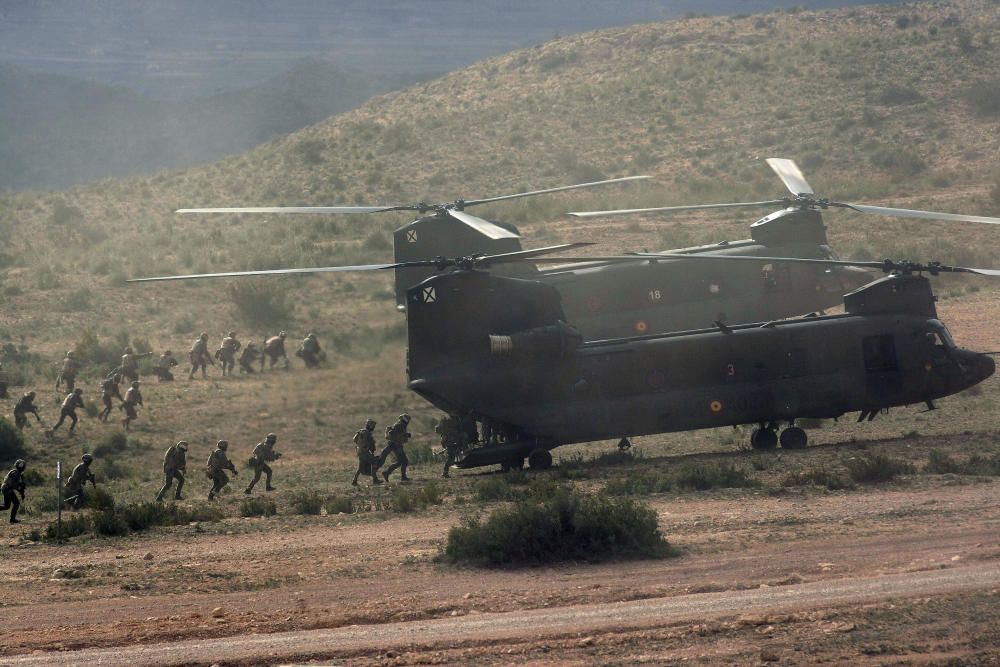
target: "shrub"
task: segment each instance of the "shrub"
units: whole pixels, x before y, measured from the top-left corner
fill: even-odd
[[[250,497],[242,500],[240,504],[240,514],[244,517],[264,517],[276,515],[277,511],[275,502],[269,499],[260,497]]]
[[[26,450],[23,435],[15,426],[4,417],[0,417],[0,465],[12,464],[16,459],[23,458],[26,454]]]
[[[352,499],[346,497],[336,496],[330,496],[323,504],[328,515],[341,514],[350,514],[355,512],[355,508]]]
[[[959,464],[946,453],[937,449],[929,451],[929,458],[928,462],[924,467],[923,472],[927,474],[953,474],[961,472]]]
[[[629,499],[612,498],[607,496],[589,497],[565,490],[547,501],[528,501],[496,510],[486,520],[470,519],[450,530],[443,551],[444,558],[452,562],[491,566],[536,564],[568,560],[593,560],[611,557],[652,557],[668,555],[672,552],[659,532],[656,513],[649,507]]]
[[[494,501],[509,500],[513,498],[513,491],[508,481],[501,476],[493,476],[479,482],[475,486],[475,496],[478,502],[489,502]]]
[[[296,492],[291,497],[290,504],[297,514],[315,515],[320,515],[324,504],[323,499],[317,491],[310,489]]]
[[[978,116],[992,118],[1000,117],[1000,78],[978,82],[967,89],[964,95],[965,99]]]
[[[103,486],[99,486],[95,488],[85,490],[86,498],[88,507],[96,511],[102,511],[113,510],[115,506],[115,500],[111,493]]]
[[[407,447],[407,456],[411,463],[416,464],[424,464],[433,462],[435,458],[431,444],[426,442],[418,442]]]
[[[129,534],[129,525],[122,514],[111,509],[109,510],[95,512],[91,517],[93,528],[95,535],[104,536],[123,536]]]
[[[677,487],[683,489],[706,490],[714,488],[755,488],[761,485],[759,481],[740,468],[732,464],[694,462],[682,464],[674,473],[674,482]]]
[[[882,454],[872,454],[846,461],[846,466],[852,480],[858,483],[877,483],[890,481],[898,475],[909,474],[914,471],[912,466],[905,462],[897,460]]]
[[[88,516],[80,514],[64,517],[59,534],[63,540],[81,535],[91,530],[91,522]],[[47,527],[43,539],[47,541],[55,541],[57,538],[57,522],[52,522]]]
[[[291,319],[293,314],[293,308],[286,295],[286,286],[277,281],[234,281],[227,286],[227,294],[235,309],[236,315],[246,322],[257,325],[284,323]]]
[[[786,487],[803,486],[811,485],[823,487],[829,490],[839,490],[851,488],[853,485],[850,481],[824,467],[820,467],[790,474],[782,481],[782,486]]]
[[[415,493],[403,488],[396,488],[392,493],[390,497],[390,506],[393,511],[404,513],[408,513],[414,511],[420,507],[420,499]]]
[[[894,176],[908,177],[915,176],[926,169],[926,162],[915,152],[907,149],[896,147],[883,147],[875,150],[870,158],[871,162],[875,167],[891,172]]]

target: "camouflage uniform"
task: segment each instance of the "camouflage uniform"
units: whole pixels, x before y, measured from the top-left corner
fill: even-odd
[[[131,382],[138,380],[139,375],[138,370],[138,360],[131,347],[127,347],[124,352],[121,358],[120,371],[119,371],[123,378]]]
[[[401,469],[401,481],[410,481],[406,474],[409,462],[404,447],[405,443],[410,439],[411,434],[406,431],[411,417],[404,413],[400,415],[396,423],[386,429],[386,437],[387,443],[380,455],[380,462],[384,463],[388,455],[392,453],[395,460],[382,474],[383,479],[388,482],[390,474],[397,468]]]
[[[130,429],[129,426],[131,421],[138,418],[136,406],[143,406],[143,398],[139,390],[140,381],[133,381],[130,388],[127,391],[122,406],[126,413],[126,417],[122,419],[122,423],[127,433]]]
[[[222,362],[222,368],[223,376],[231,374],[235,366],[235,356],[242,346],[235,336],[235,332],[231,331],[222,340],[219,348],[216,353],[216,358]]]
[[[228,442],[224,440],[220,440],[217,445],[217,448],[210,456],[207,463],[207,475],[213,482],[213,486],[208,495],[208,500],[214,500],[215,498],[228,483],[229,479],[225,472],[227,470],[231,471],[234,475],[238,475],[236,468],[226,455],[226,451],[228,447]]]
[[[373,485],[382,484],[381,480],[378,479],[377,474],[379,459],[375,454],[376,442],[373,434],[376,423],[374,420],[368,419],[364,428],[358,431],[353,438],[356,447],[359,465],[351,485],[357,486],[359,475],[371,475]]]
[[[285,350],[284,343],[287,336],[286,332],[282,331],[276,336],[271,337],[266,340],[262,349],[261,370],[264,368],[264,357],[269,358],[270,362],[269,368],[273,368],[279,357],[284,358],[284,366],[287,371],[289,364],[288,358]]]
[[[173,356],[171,351],[167,349],[160,357],[156,366],[153,367],[153,371],[160,382],[174,381],[174,378],[171,369],[179,364],[177,360]]]
[[[175,500],[183,500],[181,493],[185,481],[186,461],[186,454],[189,444],[185,441],[179,441],[178,443],[168,448],[165,453],[163,462],[164,482],[156,497],[156,501],[161,502],[176,478],[177,484],[175,495]]]
[[[265,440],[256,445],[247,464],[254,469],[254,477],[243,493],[250,495],[254,486],[259,481],[262,474],[266,474],[265,487],[265,491],[271,491],[276,489],[271,485],[272,475],[272,469],[267,464],[267,462],[274,461],[281,457],[281,453],[273,451],[273,447],[276,442],[276,435],[272,433],[266,436]]]
[[[253,365],[259,358],[263,364],[263,356],[258,350],[253,342],[248,342],[239,358],[240,373],[254,374]]]
[[[29,391],[22,396],[15,405],[13,415],[14,413],[15,424],[18,429],[23,430],[23,428],[28,422],[26,415],[30,413],[34,415],[39,423],[42,423],[37,408],[33,402],[36,395],[34,391]]]
[[[121,381],[121,376],[117,374],[113,374],[105,379],[102,383],[101,388],[101,397],[104,407],[99,414],[99,419],[106,423],[113,407],[112,399],[116,398],[120,401],[124,400],[120,392],[119,385]]]
[[[441,419],[435,428],[435,432],[440,435],[440,442],[446,453],[446,460],[444,464],[443,477],[449,478],[449,468],[453,465],[458,454],[464,450],[467,444],[466,435],[461,418],[450,415]]]
[[[86,500],[84,492],[84,488],[87,481],[91,483],[94,488],[96,488],[96,478],[89,468],[94,458],[89,454],[84,454],[81,463],[75,467],[65,485],[65,502],[71,503],[72,509],[78,509],[84,506]]]
[[[77,388],[71,393],[67,394],[61,406],[60,418],[52,429],[53,434],[59,428],[68,416],[71,420],[69,431],[73,435],[78,421],[75,411],[77,407],[83,407],[82,388]]]
[[[189,379],[193,379],[195,373],[200,367],[203,379],[207,377],[206,368],[206,364],[216,365],[208,351],[207,343],[208,339],[207,333],[202,333],[199,338],[195,341],[189,353],[190,362],[192,366],[189,375]]]
[[[11,524],[20,523],[16,517],[21,502],[24,498],[26,486],[23,475],[26,464],[24,460],[18,459],[15,463],[14,467],[9,471],[0,486],[0,493],[2,493],[3,503],[0,507],[0,511],[4,511],[10,508],[10,517],[9,521]],[[17,496],[18,492],[20,495],[20,501]]]
[[[75,358],[74,351],[68,351],[63,361],[61,372],[57,379],[56,389],[59,389],[64,382],[68,392],[73,392],[75,387],[75,379],[79,369],[79,365]]]
[[[316,335],[310,332],[301,344],[297,354],[304,362],[307,368],[318,368],[323,357],[323,353],[318,342]]]

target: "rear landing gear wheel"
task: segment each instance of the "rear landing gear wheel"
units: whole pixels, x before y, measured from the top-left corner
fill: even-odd
[[[762,450],[770,450],[775,448],[778,443],[778,438],[776,433],[773,429],[767,428],[757,428],[752,431],[750,442],[753,449]]]
[[[530,453],[528,457],[528,462],[532,470],[544,470],[550,468],[552,464],[552,455],[548,450],[541,448],[537,448]]]
[[[780,436],[780,444],[783,449],[803,449],[807,446],[808,440],[807,433],[801,428],[793,426],[783,430]]]

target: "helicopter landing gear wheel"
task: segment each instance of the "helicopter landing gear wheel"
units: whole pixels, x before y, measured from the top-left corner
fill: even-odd
[[[778,443],[778,437],[774,429],[769,427],[761,427],[754,429],[751,435],[750,442],[753,449],[762,450],[770,450],[775,448]]]
[[[629,450],[632,446],[631,442],[627,437],[623,437],[617,444],[618,450],[623,452]]]
[[[550,468],[552,464],[552,455],[548,450],[541,448],[537,448],[528,455],[528,462],[532,470],[544,470]]]
[[[803,449],[807,446],[808,440],[807,432],[799,427],[792,426],[783,430],[780,435],[780,444],[783,449]]]

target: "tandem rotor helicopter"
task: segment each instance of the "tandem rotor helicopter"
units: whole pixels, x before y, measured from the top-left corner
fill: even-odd
[[[728,257],[716,255],[647,253],[615,256],[552,258],[551,254],[588,245],[577,243],[508,253],[381,264],[207,274],[135,279],[129,282],[424,268],[435,274],[406,290],[408,388],[451,416],[488,424],[502,436],[497,442],[477,443],[456,464],[462,468],[486,466],[549,468],[552,449],[561,445],[605,439],[749,424],[756,425],[751,444],[759,449],[806,447],[807,435],[795,422],[806,418],[833,418],[856,411],[861,422],[893,407],[924,403],[933,410],[935,400],[974,386],[996,372],[992,357],[958,347],[937,315],[929,279],[922,274],[963,273],[1000,277],[1000,270],[889,262],[860,262],[763,256]],[[563,309],[559,291],[551,282],[504,276],[490,269],[516,264],[626,264],[640,261],[653,266],[661,262],[742,262],[879,269],[889,274],[845,295],[843,314],[729,326],[719,321],[713,328],[585,342]]]
[[[790,317],[841,305],[841,296],[869,282],[873,274],[852,265],[770,263],[692,266],[669,255],[736,257],[773,256],[810,259],[837,260],[828,240],[821,212],[830,208],[841,208],[863,213],[911,218],[1000,224],[1000,218],[943,213],[838,202],[818,197],[793,160],[770,158],[766,161],[793,196],[765,201],[569,213],[579,217],[751,207],[783,207],[750,225],[751,238],[659,253],[664,260],[576,263],[545,269],[529,262],[496,265],[495,272],[505,276],[540,280],[558,289],[566,317],[588,341],[650,333],[696,329],[714,322],[727,323]],[[466,209],[481,204],[649,178],[636,176],[508,195],[432,205],[423,203],[387,206],[259,207],[181,209],[177,213],[372,213],[413,210],[422,216],[394,232],[395,282],[398,308],[406,309],[408,289],[434,274],[434,268],[419,262],[429,257],[453,257],[516,252],[522,250],[517,228],[471,215]]]

